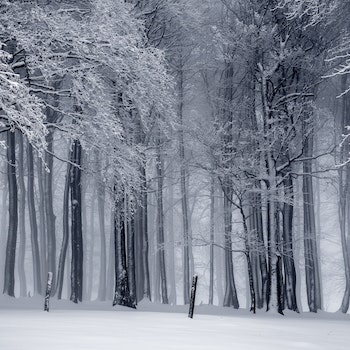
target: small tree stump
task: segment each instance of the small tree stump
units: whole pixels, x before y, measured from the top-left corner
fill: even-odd
[[[49,300],[50,300],[52,284],[53,274],[52,272],[48,272],[47,284],[45,298],[44,311],[50,312],[49,311]]]
[[[195,300],[197,284],[198,276],[196,275],[194,275],[192,281],[191,293],[190,298],[190,304],[188,317],[191,318],[193,318],[194,308],[195,304]]]

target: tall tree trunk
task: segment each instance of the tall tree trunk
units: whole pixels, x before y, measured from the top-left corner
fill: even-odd
[[[159,135],[157,142],[156,168],[157,178],[157,188],[156,192],[157,202],[157,251],[159,259],[158,263],[159,263],[160,274],[161,294],[163,304],[168,304],[167,282],[166,273],[165,254],[164,247],[165,249],[164,232],[164,221],[163,198],[163,182],[164,176],[163,165],[163,161],[161,151],[161,141]]]
[[[70,176],[72,169],[72,165],[68,162],[66,172],[64,192],[63,201],[63,222],[62,226],[63,230],[63,234],[61,250],[59,260],[58,272],[57,283],[57,290],[58,294],[57,295],[58,299],[62,299],[62,293],[64,281],[64,277],[65,265],[67,257],[67,252],[69,241],[69,202],[70,180]]]
[[[101,162],[99,153],[95,153],[96,161],[98,178],[96,186],[97,186],[98,213],[99,218],[100,238],[100,246],[101,250],[100,255],[100,263],[99,280],[98,299],[102,301],[106,301],[106,275],[107,271],[106,248],[105,221],[105,190],[102,181],[102,177],[100,173],[101,171]]]
[[[235,283],[233,266],[232,249],[232,237],[231,239],[232,231],[232,202],[233,198],[232,189],[230,185],[224,187],[223,191],[224,193],[224,212],[225,246],[225,262],[226,286],[224,300],[224,306],[228,307],[232,305],[235,309],[239,309],[239,304],[236,289]]]
[[[45,205],[44,182],[44,177],[45,175],[41,160],[38,156],[37,161],[38,187],[39,193],[39,245],[40,251],[41,273],[41,285],[46,287],[47,279],[47,247],[46,228]],[[42,289],[42,293],[44,293],[44,289]]]
[[[177,301],[176,280],[175,255],[175,243],[174,220],[174,189],[173,178],[171,175],[167,177],[167,186],[168,192],[167,200],[168,204],[167,208],[168,238],[167,243],[168,241],[168,251],[169,283],[170,290],[169,293],[169,301],[171,305],[176,305]],[[170,159],[167,166],[169,174],[173,174],[174,172],[173,163]]]
[[[350,216],[349,212],[350,204],[350,166],[347,162],[350,150],[349,143],[345,142],[340,151],[340,163],[342,164],[346,163],[344,167],[340,168],[338,172],[339,176],[339,189],[338,212],[340,227],[341,240],[343,260],[344,261],[345,283],[345,288],[340,309],[343,314],[348,312],[350,300],[350,245],[349,232]],[[347,135],[348,133],[347,127],[350,123],[350,118],[349,114],[350,108],[350,100],[348,94],[345,94],[342,98],[342,105],[340,125],[340,135]],[[341,91],[345,91],[347,87],[347,74],[341,77]]]
[[[307,293],[307,298],[310,311],[315,312],[322,309],[319,262],[316,238],[316,228],[314,208],[313,182],[312,179],[312,159],[306,159],[303,163],[303,195],[304,217],[304,244],[305,266],[305,270]],[[304,135],[307,135],[304,146],[304,154],[305,158],[309,158],[313,156],[313,139],[312,130],[309,129],[311,126],[304,121]]]
[[[53,133],[50,131],[46,138],[47,144],[48,153],[46,153],[46,163],[49,171],[45,173],[44,178],[45,207],[46,221],[46,232],[47,242],[47,272],[53,272],[52,289],[52,295],[54,295],[56,290],[56,241],[55,222],[56,218],[54,213],[53,204],[53,138]]]
[[[214,175],[211,175],[210,184],[210,257],[209,261],[210,267],[209,293],[209,305],[213,305],[214,293],[214,245],[215,241],[214,241],[215,219],[215,180]]]
[[[188,176],[187,165],[186,167],[185,158],[184,131],[183,130],[184,126],[183,121],[183,106],[184,108],[183,95],[184,84],[183,77],[183,65],[182,58],[181,56],[179,65],[180,65],[179,71],[178,84],[179,100],[178,115],[180,127],[179,134],[179,145],[180,167],[180,177],[181,199],[182,210],[183,232],[183,277],[184,281],[183,286],[184,304],[189,304],[190,299],[190,256],[189,251],[190,249],[189,245],[191,244],[189,234],[189,221],[188,188],[186,181]]]
[[[130,208],[127,208],[127,253],[128,251],[127,258],[127,265],[129,276],[129,280],[130,298],[133,304],[136,305],[137,300],[136,296],[137,292],[136,283],[135,260],[135,219],[131,213]]]
[[[28,172],[27,187],[28,209],[31,233],[32,261],[33,259],[33,273],[34,295],[42,293],[41,274],[41,270],[40,255],[38,237],[38,228],[37,223],[35,203],[34,192],[34,164],[33,149],[32,145],[28,141],[27,148],[27,164]]]
[[[285,177],[284,184],[285,195],[286,199],[283,205],[283,257],[285,280],[286,297],[287,305],[288,309],[298,312],[298,309],[296,293],[296,273],[294,261],[293,248],[293,212],[294,204],[293,205],[294,198],[293,181],[290,174]]]
[[[90,215],[89,230],[86,232],[89,232],[89,249],[87,250],[88,254],[87,259],[87,266],[88,272],[87,270],[86,291],[86,296],[87,300],[91,300],[94,281],[94,271],[95,239],[95,215],[96,189],[94,188],[91,195],[90,211]],[[114,229],[110,236],[113,236],[110,243],[114,253]],[[113,295],[113,284],[110,290]],[[114,270],[114,266],[112,266],[112,270]],[[114,226],[112,223],[112,228]]]
[[[7,186],[8,180],[7,167],[5,164],[3,165],[4,171],[2,175],[3,185],[4,183],[1,199],[1,209],[2,209],[0,218],[1,218],[1,227],[5,229],[8,225],[7,218],[8,220],[8,211],[7,206],[8,190]],[[0,253],[2,257],[5,257],[6,253],[6,242],[7,238],[6,234],[2,234],[1,236],[0,234]],[[5,259],[3,258],[1,259],[0,260],[0,281],[4,281]],[[6,141],[7,134],[3,135]]]
[[[115,292],[114,296],[113,305],[119,305],[134,308],[136,308],[135,303],[132,299],[130,294],[129,283],[129,276],[127,268],[127,259],[126,238],[125,207],[125,197],[123,201],[116,203],[115,212],[114,228],[115,240]]]
[[[4,284],[3,293],[14,297],[15,275],[16,246],[17,240],[18,218],[18,202],[17,204],[18,196],[17,187],[16,170],[15,133],[11,131],[7,131],[7,159],[8,165],[7,169],[8,177],[9,199],[9,225],[6,249],[4,280]]]
[[[25,214],[26,194],[24,176],[24,153],[23,134],[17,133],[18,144],[19,148],[18,153],[18,166],[17,164],[18,172],[18,178],[19,200],[19,238],[20,236],[18,259],[18,268],[20,287],[20,297],[27,297],[27,286],[25,268],[26,237],[25,226]]]
[[[115,259],[114,238],[114,217],[115,215],[113,211],[110,211],[111,214],[110,217],[111,226],[110,224],[109,244],[108,245],[109,249],[107,276],[107,296],[108,300],[112,300],[114,295],[113,289],[115,284],[114,278],[115,272],[114,274]]]
[[[83,293],[83,248],[82,225],[82,210],[81,177],[81,166],[82,148],[80,143],[78,140],[74,140],[72,146],[71,161],[76,165],[71,168],[70,180],[71,198],[71,242],[72,250],[71,273],[71,294],[70,299],[74,302],[82,301]]]

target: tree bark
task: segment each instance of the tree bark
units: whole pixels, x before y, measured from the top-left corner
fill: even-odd
[[[236,309],[240,308],[236,290],[234,275],[232,253],[232,237],[231,239],[232,231],[232,199],[233,201],[232,193],[232,189],[230,185],[224,187],[224,208],[225,242],[225,266],[226,282],[226,286],[223,306],[228,307],[232,306]]]
[[[51,131],[47,136],[47,147],[49,152],[46,155],[46,163],[49,171],[45,173],[44,178],[45,207],[46,221],[47,253],[47,271],[52,272],[53,276],[52,287],[52,295],[56,294],[55,293],[56,287],[56,241],[55,222],[56,218],[54,213],[53,202],[53,139],[53,135]]]
[[[115,291],[113,303],[113,306],[118,305],[134,308],[136,308],[135,303],[132,299],[130,294],[129,283],[129,276],[127,268],[127,257],[126,240],[125,209],[124,199],[121,201],[116,203],[115,212],[114,226],[115,242]]]
[[[18,146],[19,146],[18,153],[18,162],[17,166],[18,170],[18,178],[19,200],[19,236],[20,240],[19,245],[18,264],[18,268],[20,287],[20,297],[27,297],[27,286],[25,268],[26,237],[25,224],[25,214],[26,194],[24,176],[24,154],[23,135],[17,132]]]
[[[165,249],[164,232],[164,221],[163,198],[163,181],[164,177],[163,170],[163,161],[161,153],[161,146],[160,135],[157,141],[156,170],[157,176],[157,188],[156,192],[157,202],[157,250],[159,261],[160,277],[162,304],[168,304],[167,282],[166,273],[165,254],[164,247]]]
[[[17,239],[18,219],[18,206],[17,202],[18,198],[16,171],[15,135],[15,133],[11,131],[7,131],[7,160],[8,164],[7,168],[8,176],[9,202],[9,225],[6,249],[4,281],[3,293],[14,297],[15,277],[15,270],[16,248]]]
[[[67,252],[69,241],[69,203],[70,181],[70,176],[72,169],[72,165],[68,162],[66,172],[64,192],[63,201],[63,222],[62,226],[63,230],[63,234],[61,250],[59,260],[58,272],[57,283],[57,290],[58,294],[57,295],[58,299],[62,299],[62,293],[64,281],[64,275],[65,267]]]
[[[81,180],[81,166],[82,148],[80,142],[74,139],[71,154],[71,162],[75,164],[71,169],[70,179],[71,199],[71,242],[72,250],[71,273],[71,294],[70,299],[74,302],[82,301],[83,293],[83,248],[82,225],[82,215],[81,208],[82,210]]]
[[[28,209],[31,233],[32,261],[33,259],[33,275],[34,291],[34,295],[42,293],[41,272],[40,253],[39,249],[38,234],[38,228],[37,223],[35,203],[34,192],[34,164],[33,149],[32,145],[28,141],[27,148],[27,164],[28,172],[27,187]]]
[[[308,159],[303,161],[303,195],[304,217],[304,245],[305,267],[305,272],[307,292],[307,298],[310,311],[316,313],[317,311],[322,309],[321,290],[320,285],[320,276],[316,236],[316,229],[314,207],[313,182],[312,179],[312,160]],[[309,159],[313,154],[313,138],[312,131],[306,130],[311,126],[304,123],[304,135],[309,134],[305,140],[304,149],[304,156]]]

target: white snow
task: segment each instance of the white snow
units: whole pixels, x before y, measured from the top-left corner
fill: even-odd
[[[242,350],[257,349],[261,350],[268,349],[322,349],[333,350],[348,349],[350,344],[349,315],[321,313],[317,315],[289,313],[285,316],[267,314],[263,312],[253,315],[244,310],[236,310],[218,307],[196,306],[194,319],[188,319],[187,314],[188,308],[183,306],[175,307],[146,303],[141,303],[136,310],[119,307],[114,308],[108,303],[94,302],[77,305],[64,301],[51,300],[49,313],[42,311],[43,300],[34,298],[18,299],[0,297],[0,350],[7,350],[75,350],[160,349],[199,349],[203,350],[236,349]]]

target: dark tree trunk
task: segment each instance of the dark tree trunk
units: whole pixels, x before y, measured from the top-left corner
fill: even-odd
[[[74,140],[72,147],[71,158],[71,162],[75,164],[71,169],[70,179],[71,199],[71,240],[72,250],[71,273],[71,295],[70,299],[74,302],[82,301],[83,293],[83,248],[82,225],[82,204],[81,197],[82,199],[81,190],[81,166],[82,148],[80,143],[78,140]]]
[[[34,168],[33,147],[29,142],[27,145],[27,164],[28,172],[27,187],[28,209],[30,225],[31,233],[31,244],[32,250],[33,270],[34,294],[42,294],[41,271],[40,254],[39,250],[38,235],[38,231],[36,213],[34,193]]]
[[[5,268],[4,277],[4,284],[3,293],[14,297],[15,275],[16,244],[17,242],[18,214],[18,206],[17,202],[18,198],[16,174],[16,165],[15,142],[15,132],[7,131],[7,147],[8,177],[9,199],[9,223],[8,236],[6,248]]]
[[[114,224],[115,254],[115,291],[113,303],[113,306],[118,305],[134,308],[136,308],[135,303],[131,297],[130,293],[129,284],[129,277],[127,267],[127,258],[126,241],[125,222],[124,199],[122,202],[116,203]]]
[[[65,267],[67,252],[69,241],[69,202],[70,180],[70,176],[72,169],[72,165],[68,162],[66,172],[64,192],[63,203],[63,221],[62,226],[63,230],[63,234],[61,250],[59,260],[58,272],[57,283],[57,298],[60,299],[62,298],[62,293],[64,281],[64,275]]]

